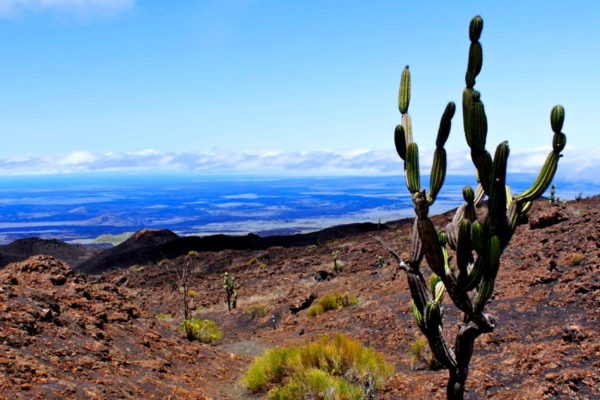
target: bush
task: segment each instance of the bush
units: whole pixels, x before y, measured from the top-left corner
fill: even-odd
[[[356,297],[345,295],[340,294],[342,293],[334,293],[332,294],[328,294],[319,299],[317,303],[313,306],[308,309],[307,314],[310,317],[315,317],[329,311],[336,310],[351,306],[354,306],[358,304],[358,300]]]
[[[171,315],[167,313],[163,313],[156,315],[156,318],[161,321],[169,319],[171,319]]]
[[[196,340],[206,344],[217,344],[222,340],[224,333],[217,327],[215,322],[210,320],[201,320],[192,318],[192,319],[181,321],[180,329],[184,331],[190,340]]]
[[[246,312],[249,316],[251,320],[253,320],[257,318],[264,318],[266,315],[266,308],[264,305],[260,304],[254,304],[247,307]]]
[[[339,333],[332,337],[325,335],[318,340],[302,347],[291,346],[267,350],[263,355],[255,359],[243,378],[244,384],[253,392],[268,392],[270,399],[341,399],[355,400],[371,398],[376,390],[381,389],[386,378],[393,374],[393,366],[385,362],[383,355],[370,348],[366,348],[359,342]]]
[[[569,262],[571,266],[576,266],[580,265],[583,260],[583,254],[580,252],[571,256]]]
[[[429,369],[436,370],[442,366],[439,363],[431,353],[429,349],[428,344],[426,339],[422,337],[417,337],[409,344],[408,353],[409,358],[410,362],[410,369],[415,370],[418,364],[422,363],[426,365]]]

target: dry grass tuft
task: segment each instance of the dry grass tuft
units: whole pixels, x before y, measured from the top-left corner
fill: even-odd
[[[351,306],[356,306],[358,303],[358,298],[351,296],[346,295],[348,294],[343,295],[340,293],[335,293],[331,294],[327,294],[317,301],[318,302],[307,310],[307,315],[310,317],[315,317],[329,311],[336,310]]]
[[[394,373],[393,366],[385,362],[383,355],[370,348],[366,348],[359,342],[339,333],[332,337],[325,335],[318,340],[303,346],[291,346],[267,350],[263,355],[255,359],[243,378],[243,383],[253,392],[268,392],[269,399],[342,399],[355,400],[372,398],[377,390],[383,387],[385,379]]]

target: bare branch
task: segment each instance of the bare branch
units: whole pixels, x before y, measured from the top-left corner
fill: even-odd
[[[391,248],[380,238],[376,236],[370,235],[369,236],[377,241],[386,249],[387,249],[398,262],[398,267],[403,270],[407,272],[408,272],[408,267],[404,262],[398,253]]]

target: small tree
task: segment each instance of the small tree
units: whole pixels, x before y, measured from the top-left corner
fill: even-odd
[[[189,293],[190,289],[189,282],[189,272],[192,261],[197,257],[198,253],[195,251],[190,251],[187,256],[187,261],[184,265],[181,272],[181,287],[183,291],[183,299],[184,321],[183,323],[188,340],[193,341],[195,338],[193,327],[189,322],[191,320],[189,300]]]
[[[475,340],[482,334],[492,332],[496,325],[493,317],[483,311],[492,295],[502,252],[509,242],[517,226],[530,209],[533,201],[547,189],[557,169],[557,164],[566,143],[566,137],[561,131],[564,120],[564,109],[560,106],[553,107],[551,114],[551,125],[554,132],[553,148],[533,185],[520,195],[513,197],[506,185],[506,173],[509,150],[507,141],[498,145],[493,159],[486,149],[487,119],[479,92],[474,89],[475,79],[482,68],[482,48],[479,41],[484,22],[478,15],[470,22],[469,33],[471,43],[462,104],[465,136],[480,183],[475,191],[467,185],[463,190],[464,204],[459,207],[451,223],[446,226],[446,232],[437,232],[429,216],[429,208],[435,201],[446,175],[446,153],[444,146],[449,134],[456,105],[450,101],[442,117],[437,138],[428,193],[420,187],[419,157],[417,144],[413,142],[412,124],[408,109],[410,98],[410,73],[407,65],[402,74],[399,96],[399,109],[402,115],[402,124],[397,126],[395,132],[395,143],[398,154],[404,161],[406,184],[411,194],[416,216],[414,223],[408,265],[390,248],[401,269],[406,272],[413,302],[413,310],[417,324],[425,336],[435,357],[449,372],[447,399],[463,399]],[[443,311],[442,302],[446,292],[464,315],[459,325],[454,350],[448,345],[443,327]],[[477,219],[476,207],[485,194],[489,197],[487,215],[480,223]],[[429,286],[419,269],[424,256],[432,272]],[[448,247],[455,252],[455,265],[449,265]]]

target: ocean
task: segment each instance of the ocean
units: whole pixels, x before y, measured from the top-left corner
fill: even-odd
[[[6,244],[20,238],[31,236],[83,244],[106,243],[117,244],[139,229],[146,228],[156,229],[167,228],[180,235],[208,235],[220,233],[238,235],[252,232],[262,236],[298,233],[317,230],[332,226],[357,222],[384,222],[413,216],[412,204],[402,176],[318,177],[181,176],[177,175],[104,175],[86,174],[9,177],[0,177],[0,243]],[[448,176],[431,213],[441,213],[459,206],[462,202],[462,187],[467,184],[476,185],[473,176]],[[556,197],[572,200],[580,191],[585,197],[599,193],[600,186],[591,184],[556,182]],[[523,191],[534,181],[534,176],[512,174],[508,180],[513,192]],[[422,186],[428,188],[428,177],[422,177]]]

